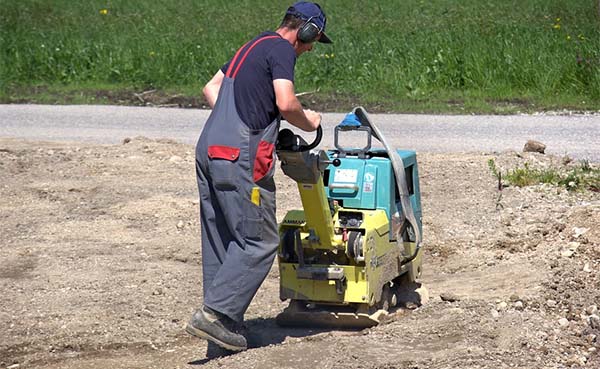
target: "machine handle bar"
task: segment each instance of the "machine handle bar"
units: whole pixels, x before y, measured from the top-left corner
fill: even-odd
[[[359,188],[357,184],[347,183],[332,183],[327,186],[331,189],[349,189],[351,190],[358,191]]]
[[[319,125],[317,129],[316,136],[313,142],[307,145],[300,145],[299,150],[301,152],[309,151],[318,146],[318,145],[321,141],[323,133],[321,125]]]

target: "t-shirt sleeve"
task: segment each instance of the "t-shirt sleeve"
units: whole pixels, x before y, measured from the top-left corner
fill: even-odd
[[[228,68],[231,61],[232,60],[230,60],[221,67],[221,71],[224,73],[222,74],[226,74]]]
[[[294,82],[294,70],[296,59],[296,55],[294,50],[286,40],[285,42],[279,42],[274,45],[267,58],[269,64],[271,69],[272,79],[286,79]]]

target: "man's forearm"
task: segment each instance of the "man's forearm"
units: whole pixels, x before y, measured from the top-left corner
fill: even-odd
[[[297,100],[294,102],[290,102],[289,107],[283,111],[281,111],[282,116],[291,124],[307,132],[313,131],[318,127],[314,123],[310,121],[304,111],[300,102]]]

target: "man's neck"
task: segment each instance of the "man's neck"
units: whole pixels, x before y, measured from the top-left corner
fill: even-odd
[[[295,46],[297,42],[297,30],[293,30],[289,28],[285,27],[281,27],[275,31],[283,38],[287,40],[293,46]]]

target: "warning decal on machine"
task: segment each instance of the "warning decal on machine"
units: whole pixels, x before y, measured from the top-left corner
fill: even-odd
[[[373,192],[374,183],[375,177],[372,173],[365,173],[364,178],[363,188],[363,192]]]
[[[355,183],[357,182],[358,174],[358,170],[354,169],[336,169],[334,176],[334,182],[339,183]]]

